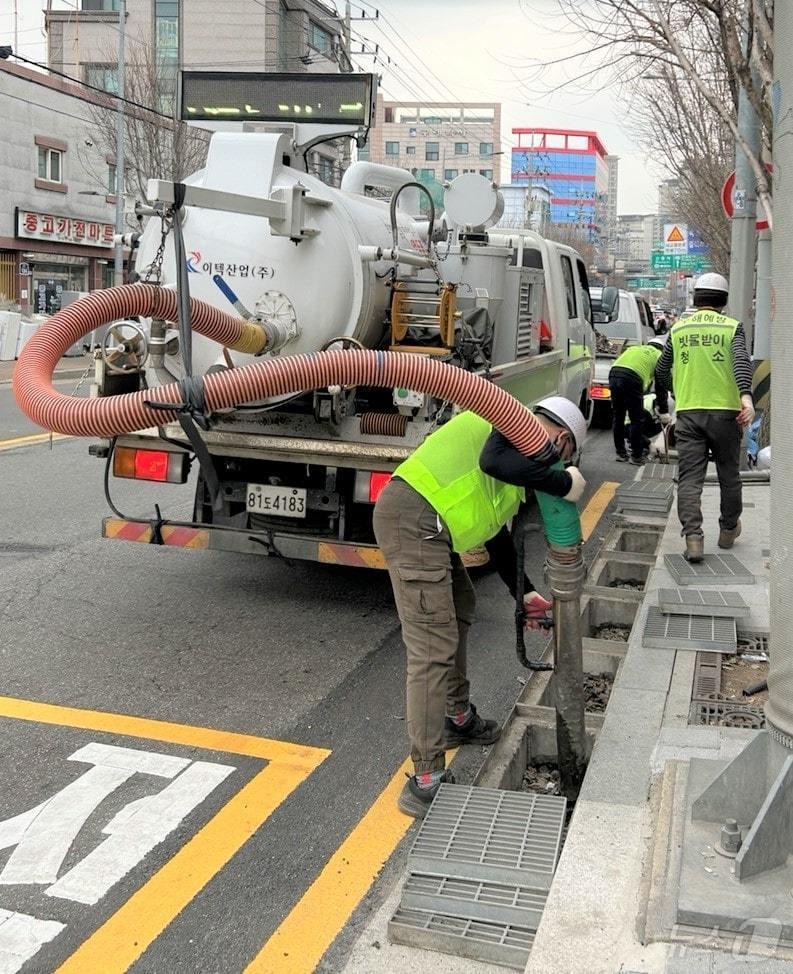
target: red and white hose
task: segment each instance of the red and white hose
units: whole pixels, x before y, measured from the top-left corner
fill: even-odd
[[[504,390],[477,376],[424,355],[365,350],[341,350],[263,359],[244,367],[206,375],[203,380],[206,409],[210,412],[276,396],[288,395],[339,384],[406,388],[449,401],[477,413],[502,432],[524,455],[533,456],[547,448],[548,435],[530,411]],[[64,434],[109,437],[144,429],[177,419],[174,411],[153,410],[146,402],[183,403],[179,382],[123,395],[84,399],[62,394],[53,387],[52,377],[58,362],[67,349],[89,332],[114,320],[137,315],[175,321],[177,317],[176,292],[155,285],[134,284],[97,291],[61,310],[39,328],[23,348],[12,379],[17,404],[28,417],[43,428]],[[197,299],[190,299],[190,317],[193,330],[228,348],[248,347],[251,325]]]

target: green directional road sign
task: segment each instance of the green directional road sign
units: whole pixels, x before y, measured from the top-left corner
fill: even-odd
[[[629,288],[639,290],[664,290],[667,286],[667,282],[666,278],[660,277],[629,277],[626,283]]]
[[[651,255],[651,265],[654,270],[663,269],[667,269],[671,270],[675,268],[675,255],[662,253],[664,252],[653,251]]]
[[[675,266],[677,269],[681,269],[701,270],[707,266],[709,266],[709,262],[702,256],[696,255],[681,255],[676,258],[677,262]]]
[[[653,251],[651,255],[651,265],[653,270],[702,270],[710,264],[705,257],[698,255],[689,255],[667,254],[661,252]]]

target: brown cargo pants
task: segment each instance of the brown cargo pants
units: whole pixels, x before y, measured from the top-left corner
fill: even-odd
[[[383,490],[374,509],[374,532],[388,567],[406,650],[406,719],[415,771],[419,774],[445,768],[444,728],[445,716],[465,712],[469,704],[469,683],[466,677],[467,634],[474,618],[475,596],[472,584],[458,555],[453,552],[449,533],[430,504],[405,482],[395,477]]]

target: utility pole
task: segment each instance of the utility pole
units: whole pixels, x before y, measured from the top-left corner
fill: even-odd
[[[124,233],[125,179],[125,113],[124,109],[125,83],[125,44],[126,0],[119,0],[118,63],[117,75],[118,81],[116,125],[116,195],[115,228],[117,240],[115,247],[114,264],[114,284],[118,286],[124,283],[123,267],[124,247],[121,238]]]
[[[736,143],[735,156],[735,169],[736,175],[731,236],[730,284],[729,309],[732,316],[743,323],[747,338],[747,345],[751,351],[754,330],[752,309],[754,286],[754,274],[757,248],[756,225],[757,204],[755,179],[748,157]],[[739,131],[754,154],[759,157],[761,144],[761,129],[760,120],[742,84],[739,89],[738,120]],[[744,16],[742,46],[744,53],[748,57],[748,44],[750,8],[748,4]]]

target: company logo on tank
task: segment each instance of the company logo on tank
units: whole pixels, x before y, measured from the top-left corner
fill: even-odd
[[[185,261],[188,272],[196,274],[220,275],[221,277],[271,279],[275,276],[275,268],[265,265],[258,265],[221,261],[215,262],[208,259],[202,259],[202,252],[194,251],[189,254]]]

